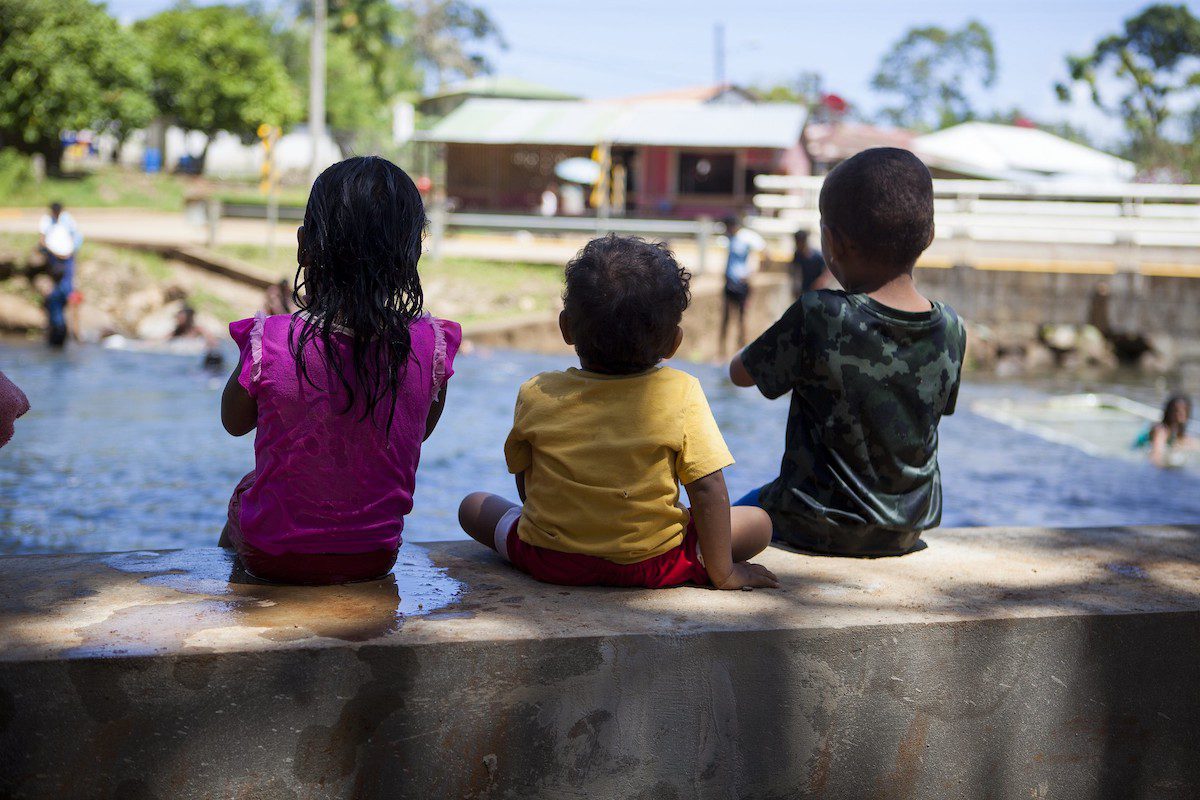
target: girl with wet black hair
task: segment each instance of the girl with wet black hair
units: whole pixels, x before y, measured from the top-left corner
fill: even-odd
[[[255,469],[241,480],[231,500],[223,545],[236,548],[248,572],[270,580],[299,583],[334,583],[380,577],[394,566],[405,515],[410,512],[421,445],[437,425],[462,332],[458,324],[426,315],[418,267],[426,218],[418,190],[405,171],[380,157],[357,157],[330,166],[314,182],[298,238],[298,268],[291,294],[298,310],[289,315],[264,316],[233,322],[229,329],[242,354],[222,397],[222,424],[236,437],[256,429]]]

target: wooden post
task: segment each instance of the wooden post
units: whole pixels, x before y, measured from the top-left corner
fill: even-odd
[[[205,203],[207,236],[206,237],[206,246],[211,249],[215,248],[217,241],[219,220],[222,212],[222,205],[221,200],[217,197],[213,196],[208,198]]]
[[[698,220],[699,226],[699,230],[697,234],[696,241],[698,252],[697,256],[696,269],[697,275],[705,273],[707,269],[708,250],[712,235],[713,221],[711,217],[705,216],[701,216]]]

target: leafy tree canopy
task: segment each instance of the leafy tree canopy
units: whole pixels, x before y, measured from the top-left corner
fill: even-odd
[[[1067,64],[1070,81],[1056,86],[1061,101],[1070,101],[1072,86],[1082,84],[1096,107],[1122,121],[1129,136],[1129,154],[1144,167],[1171,167],[1196,158],[1198,154],[1185,152],[1196,148],[1190,119],[1200,105],[1200,21],[1183,5],[1156,4],[1150,6],[1124,22],[1122,32],[1105,37],[1087,55],[1067,57]],[[1169,134],[1173,118],[1177,121],[1175,142]]]
[[[883,94],[895,97],[897,101],[882,112],[883,117],[894,124],[919,130],[938,129],[976,118],[976,112],[967,95],[972,87],[989,88],[994,84],[997,69],[994,44],[989,29],[980,22],[972,20],[956,31],[934,26],[911,28],[883,57],[872,80],[872,87]]]
[[[767,102],[794,102],[811,108],[820,103],[825,93],[823,77],[819,72],[801,72],[793,80],[775,84],[755,87],[754,91],[763,100]]]
[[[402,87],[400,91],[389,92],[386,86],[375,82],[371,66],[349,36],[331,32],[327,39],[326,54],[327,91],[326,100],[327,125],[344,150],[363,149],[364,138],[368,144],[365,149],[376,149],[390,127],[391,105],[395,94],[414,92],[419,85],[418,73],[412,69],[402,75],[399,64],[387,68],[396,77],[394,83],[389,80],[388,85]],[[283,59],[289,73],[296,83],[300,94],[302,113],[307,114],[308,96],[306,90],[310,73],[309,48],[310,27],[295,26],[283,34],[281,40]]]
[[[248,137],[263,123],[284,126],[300,118],[300,95],[273,46],[272,33],[264,20],[243,8],[228,6],[180,6],[138,22],[134,29],[146,44],[153,81],[153,97],[161,113],[184,127],[212,134],[222,130]]]
[[[363,66],[378,96],[389,100],[399,93],[421,89],[422,77],[412,55],[406,47],[412,25],[410,12],[391,0],[328,0],[329,42],[338,41],[343,45],[332,45],[327,64],[332,76],[338,58],[344,63],[346,59],[332,51],[340,46]],[[301,17],[311,20],[311,5],[306,2],[301,5]]]
[[[438,89],[454,78],[468,78],[492,72],[492,66],[483,49],[489,44],[505,47],[505,43],[496,24],[485,11],[463,0],[415,0],[407,9],[412,18],[408,46],[416,63],[430,72]]]
[[[147,91],[151,82],[140,42],[107,14],[101,5],[85,0],[0,0],[0,142],[23,152],[44,154],[49,170],[57,171],[60,161],[59,133],[65,129],[117,127],[126,130],[147,124],[154,112]]]

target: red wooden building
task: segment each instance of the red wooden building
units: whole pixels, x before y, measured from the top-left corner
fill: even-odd
[[[699,100],[650,97],[611,101],[547,101],[512,99],[469,99],[422,135],[423,140],[445,145],[447,195],[462,209],[525,212],[535,209],[544,190],[559,183],[553,169],[563,159],[590,155],[597,144],[610,146],[613,163],[626,167],[626,215],[646,217],[721,216],[750,208],[755,174],[809,174],[809,165],[800,141],[806,113],[798,104],[753,103],[744,92],[721,91]]]

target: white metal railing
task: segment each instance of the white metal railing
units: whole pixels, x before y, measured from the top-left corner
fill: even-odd
[[[1135,260],[1137,247],[1200,248],[1200,185],[1110,184],[1047,181],[1038,183],[935,179],[934,184],[937,240],[1062,244],[1107,245],[1121,248],[1117,261]],[[817,203],[823,176],[757,176],[754,203],[759,213],[751,223],[764,234],[785,236],[801,228],[814,229],[820,220]]]

